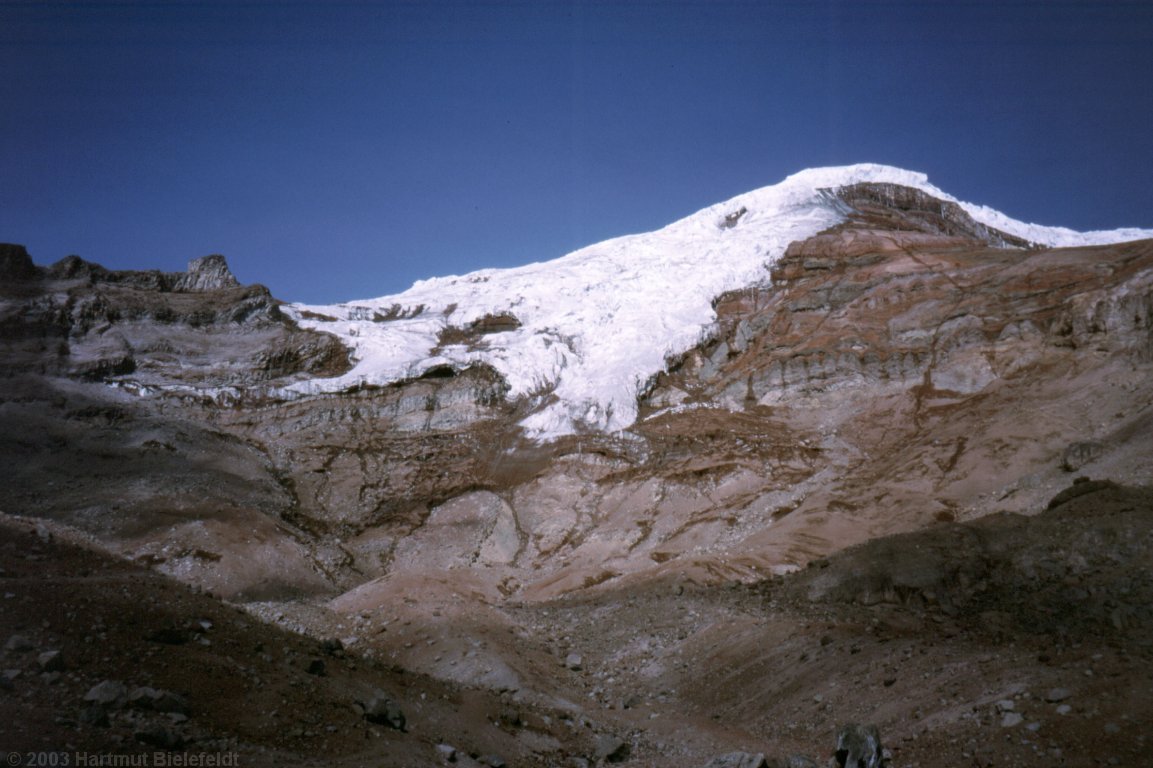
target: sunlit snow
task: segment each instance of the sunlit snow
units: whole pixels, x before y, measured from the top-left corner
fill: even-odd
[[[431,368],[448,365],[460,370],[477,363],[489,364],[508,381],[511,398],[540,395],[541,406],[521,423],[528,434],[540,440],[585,430],[614,431],[631,426],[637,415],[637,394],[651,376],[664,368],[666,358],[694,346],[715,318],[711,301],[723,292],[768,280],[768,268],[792,241],[808,238],[842,220],[835,204],[818,190],[865,182],[902,184],[960,204],[977,221],[1036,243],[1057,246],[1085,245],[1153,237],[1153,229],[1086,233],[1022,223],[987,208],[960,202],[930,184],[925,175],[878,164],[804,170],[781,182],[714,205],[656,231],[604,241],[547,262],[420,281],[404,293],[334,305],[290,305],[286,310],[303,326],[339,335],[352,349],[355,367],[342,377],[299,382],[289,389],[300,394],[337,391],[362,384],[383,384],[418,376]],[[474,348],[461,344],[438,347],[438,335],[449,326],[463,329],[485,315],[514,314],[521,327],[484,336],[484,344]],[[726,216],[747,208],[733,227],[724,227]]]

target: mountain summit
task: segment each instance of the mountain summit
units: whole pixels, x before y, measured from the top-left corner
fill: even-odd
[[[510,399],[528,398],[533,405],[520,424],[531,437],[546,439],[588,431],[611,432],[629,427],[637,418],[637,397],[672,358],[701,341],[716,318],[712,301],[722,293],[767,282],[770,269],[791,242],[803,240],[844,220],[850,208],[842,191],[858,185],[881,185],[921,192],[918,204],[944,213],[974,235],[1000,247],[1067,246],[1101,244],[1153,237],[1153,230],[1130,229],[1087,233],[1022,223],[991,209],[959,201],[929,183],[925,174],[874,164],[804,170],[781,182],[709,207],[654,232],[610,239],[550,261],[509,269],[492,269],[422,281],[400,294],[327,306],[291,305],[287,311],[302,326],[336,335],[352,349],[355,366],[341,377],[300,382],[292,390],[308,395],[401,381],[437,371],[460,371],[476,366],[490,366],[508,383]]]

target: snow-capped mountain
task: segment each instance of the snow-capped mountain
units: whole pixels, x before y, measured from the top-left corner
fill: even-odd
[[[120,669],[143,657],[157,627],[228,650],[272,644],[286,653],[248,655],[283,719],[240,727],[169,656],[155,684],[188,692],[197,717],[181,725],[159,712],[103,711],[108,750],[162,719],[166,739],[226,739],[248,753],[284,748],[284,726],[307,725],[318,700],[338,728],[317,750],[351,766],[370,750],[379,765],[443,766],[446,755],[501,751],[510,764],[557,765],[577,755],[611,763],[600,744],[635,746],[632,765],[715,765],[717,710],[733,715],[725,730],[741,743],[814,744],[867,694],[908,761],[928,764],[966,738],[1008,745],[989,761],[1027,764],[1032,751],[1009,741],[988,692],[1027,676],[1040,689],[1069,684],[1067,668],[1105,644],[1104,670],[1071,694],[1096,712],[1053,737],[1068,765],[1093,765],[1101,754],[1127,754],[1152,710],[1147,704],[1114,734],[1101,725],[1119,703],[1145,702],[1153,586],[1147,568],[1153,549],[1153,231],[1079,234],[1028,226],[952,200],[914,173],[861,166],[807,172],[648,233],[595,245],[550,263],[423,282],[401,295],[331,307],[284,307],[261,285],[239,285],[222,255],[193,259],[185,272],[110,270],[74,255],[39,267],[23,245],[0,243],[0,466],[4,467],[0,563],[30,647],[51,647],[76,663],[74,684],[52,686],[9,674],[0,719],[15,723],[30,711],[45,723],[108,673],[107,658],[85,668],[86,631],[103,615],[132,616],[136,626],[103,642]],[[356,689],[415,708],[419,728],[380,739],[344,683],[356,667]],[[202,659],[200,643],[185,643],[210,681],[236,676],[233,656]],[[26,672],[45,666],[35,650],[5,657]],[[1032,248],[1031,240],[1075,245],[1143,236],[1144,240],[1074,248]],[[771,727],[810,709],[786,742]],[[457,747],[434,746],[423,734],[455,729]],[[831,642],[812,656],[814,610]],[[82,597],[54,602],[63,575]],[[811,709],[813,685],[831,695],[829,708]],[[314,683],[322,660],[337,686]],[[626,425],[623,434],[580,431]]]
[[[805,239],[843,220],[844,210],[827,191],[859,183],[894,184],[918,189],[938,199],[956,203],[977,222],[1030,242],[1047,246],[1077,246],[1151,238],[1153,230],[1127,229],[1086,233],[1019,222],[986,207],[961,202],[929,183],[926,175],[879,164],[803,170],[781,182],[709,207],[653,232],[611,239],[547,262],[420,281],[404,293],[333,305],[291,305],[286,309],[301,326],[335,334],[353,350],[354,368],[340,377],[300,381],[288,389],[299,394],[311,394],[410,379],[446,366],[457,370],[480,364],[491,366],[508,382],[510,398],[536,398],[537,406],[521,423],[528,435],[544,440],[585,430],[616,431],[635,422],[637,394],[671,357],[695,345],[714,321],[713,299],[724,292],[767,281],[770,268],[791,242]]]

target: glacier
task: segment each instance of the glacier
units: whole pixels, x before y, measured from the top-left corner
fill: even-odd
[[[1016,221],[995,210],[959,201],[928,182],[927,175],[876,163],[804,170],[775,185],[755,190],[703,209],[653,232],[619,237],[582,248],[554,260],[505,269],[483,269],[468,274],[421,280],[403,293],[330,305],[287,304],[283,309],[302,327],[338,335],[352,350],[353,369],[339,377],[299,381],[286,387],[285,396],[309,395],[406,380],[446,366],[458,371],[480,364],[491,366],[508,382],[510,398],[531,398],[538,406],[520,423],[528,436],[542,441],[587,431],[613,432],[628,428],[637,418],[637,396],[652,376],[665,368],[667,359],[698,344],[715,319],[712,300],[724,292],[767,281],[770,267],[793,241],[805,239],[840,222],[844,215],[823,191],[865,182],[905,185],[959,205],[977,221],[1042,246],[1063,247],[1111,243],[1153,237],[1153,230],[1125,229],[1084,233]],[[515,316],[510,328],[484,334],[479,343],[454,343],[449,329],[466,329],[487,318]]]

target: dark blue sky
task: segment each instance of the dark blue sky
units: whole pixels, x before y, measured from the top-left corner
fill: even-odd
[[[878,161],[926,172],[935,184],[964,200],[991,205],[1018,219],[1082,229],[1153,225],[1153,3],[1098,0],[901,1],[504,2],[0,2],[0,240],[23,243],[42,265],[74,252],[111,268],[182,269],[191,257],[224,252],[241,281],[266,283],[281,298],[319,303],[394,293],[424,277],[545,260],[611,236],[654,229],[701,208],[812,166]]]

